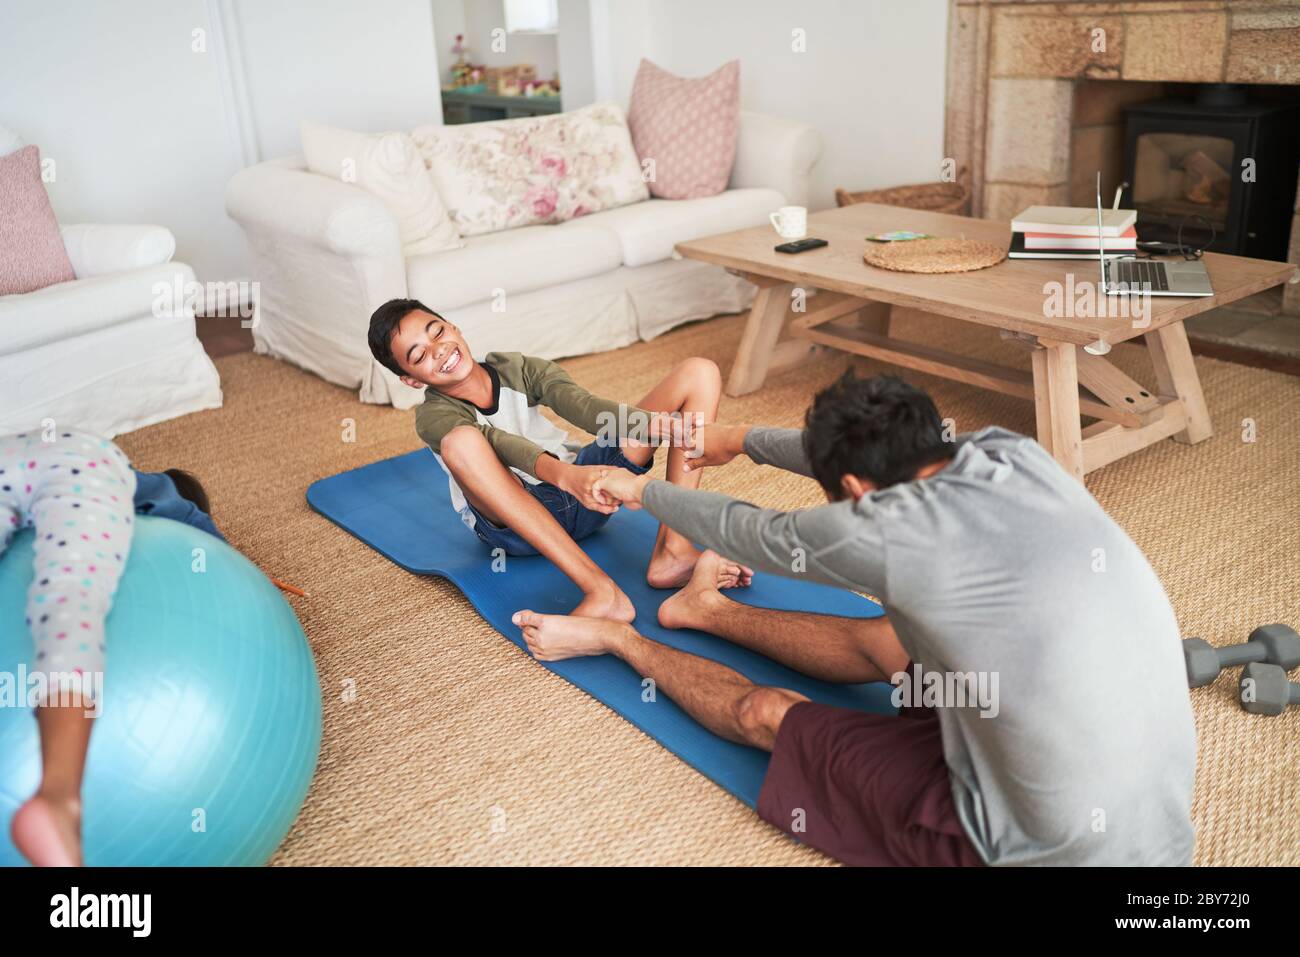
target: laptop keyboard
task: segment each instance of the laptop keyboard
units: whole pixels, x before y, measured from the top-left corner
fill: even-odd
[[[1165,263],[1151,260],[1112,260],[1109,266],[1109,284],[1114,285],[1122,285],[1131,291],[1140,291],[1146,289],[1153,291],[1168,291],[1169,287]]]

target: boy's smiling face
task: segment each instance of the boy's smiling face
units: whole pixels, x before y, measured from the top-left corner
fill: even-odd
[[[417,388],[428,386],[440,391],[465,380],[472,372],[475,364],[459,329],[449,321],[419,310],[411,310],[399,323],[391,341],[392,352],[405,374],[400,378],[405,384]]]

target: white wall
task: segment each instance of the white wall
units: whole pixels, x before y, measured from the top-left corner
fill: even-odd
[[[432,12],[438,59],[441,68],[439,77],[441,83],[449,83],[451,79],[450,69],[456,58],[452,51],[456,35],[466,33],[465,0],[432,0]]]
[[[469,59],[472,63],[490,66],[506,66],[524,63],[535,65],[537,78],[550,79],[558,71],[557,36],[536,34],[505,34],[505,51],[495,52],[491,49],[492,30],[505,27],[504,0],[464,0],[465,31],[467,41],[471,47]]]
[[[297,123],[302,117],[359,129],[405,128],[442,119],[430,0],[160,0],[3,0],[0,4],[0,122],[56,161],[56,180],[47,186],[56,212],[63,222],[143,222],[165,224],[178,238],[177,258],[193,265],[202,281],[247,278],[248,262],[243,234],[224,212],[224,189],[228,178],[246,162],[298,151]],[[201,31],[206,50],[194,51],[195,29]]]
[[[61,221],[152,222],[168,226],[178,238],[178,258],[192,264],[204,281],[246,278],[247,264],[243,235],[224,213],[225,182],[243,163],[298,151],[297,123],[302,117],[364,130],[401,129],[441,119],[437,63],[449,61],[458,8],[469,23],[500,25],[502,0],[88,0],[3,0],[0,4],[0,122],[56,160],[57,178],[48,188]],[[703,75],[731,58],[741,58],[742,107],[806,120],[820,127],[828,145],[815,183],[814,206],[831,205],[833,187],[869,188],[936,178],[942,149],[946,0],[826,0],[800,5],[783,0],[561,0],[561,30],[590,31],[590,76],[581,77],[584,53],[581,35],[562,40],[574,87],[561,72],[566,108],[609,97],[626,104],[641,56],[683,75]],[[524,37],[512,36],[501,62],[533,61],[546,76],[556,63],[525,53]],[[806,30],[807,53],[791,52],[791,30]],[[193,51],[194,30],[205,30],[206,52]]]
[[[380,132],[442,121],[436,41],[430,0],[236,0],[238,32],[259,146],[264,158],[300,152],[298,122],[306,118],[351,129]]]
[[[567,111],[595,102],[595,60],[593,46],[593,27],[589,0],[558,0],[559,30],[557,38],[557,59],[561,80],[562,105]]]
[[[60,221],[140,222],[166,224],[178,237],[178,258],[222,275],[242,275],[242,233],[224,214],[220,190],[239,159],[224,119],[218,64],[214,56],[191,51],[193,29],[211,30],[207,8],[200,0],[132,0],[136,15],[127,15],[125,5],[83,0],[6,0],[0,7],[0,122],[55,161],[57,178],[46,186]]]
[[[833,188],[866,189],[939,179],[943,143],[947,0],[819,0],[795,4],[785,0],[591,0],[597,74],[595,81],[597,98],[628,102],[637,65],[642,56],[679,75],[703,76],[733,58],[741,61],[741,108],[801,119],[820,128],[825,141],[825,152],[814,179],[813,207],[833,206]],[[804,30],[806,53],[792,50],[793,30]],[[598,49],[607,44],[608,60]]]

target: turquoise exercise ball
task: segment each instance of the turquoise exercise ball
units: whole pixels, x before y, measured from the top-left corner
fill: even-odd
[[[207,533],[168,519],[139,516],[128,560],[108,617],[102,706],[91,737],[83,788],[83,852],[86,866],[257,865],[265,863],[287,834],[305,798],[315,768],[321,737],[321,692],[312,654],[295,614],[271,581],[239,552]],[[15,682],[34,662],[33,642],[25,622],[26,593],[33,576],[33,532],[19,532],[0,559],[0,774],[0,866],[25,863],[11,842],[9,824],[15,810],[37,790],[41,768],[38,727],[24,694],[12,701]]]

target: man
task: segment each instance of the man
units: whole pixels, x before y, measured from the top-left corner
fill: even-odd
[[[732,670],[645,639],[628,626],[519,612],[516,618],[533,653],[546,660],[609,652],[619,656],[716,734],[774,752],[758,805],[763,818],[846,862],[872,864],[1188,864],[1195,844],[1190,809],[1195,763],[1195,733],[1176,620],[1158,579],[1138,547],[1035,441],[994,427],[945,443],[939,414],[928,395],[894,378],[854,379],[850,376],[815,397],[803,430],[704,426],[692,468],[723,464],[738,455],[817,479],[831,504],[794,513],[760,509],[720,494],[683,489],[623,472],[610,474],[598,487],[631,507],[640,506],[702,545],[769,572],[836,585],[880,596],[888,617],[865,621],[751,608],[729,601],[708,584],[712,557],[701,561],[689,586],[660,607],[663,625],[705,629],[826,681],[859,682],[940,674],[949,688],[994,687],[999,700],[973,703],[951,693],[934,708],[905,708],[902,718],[819,705],[785,689],[758,687]]]

